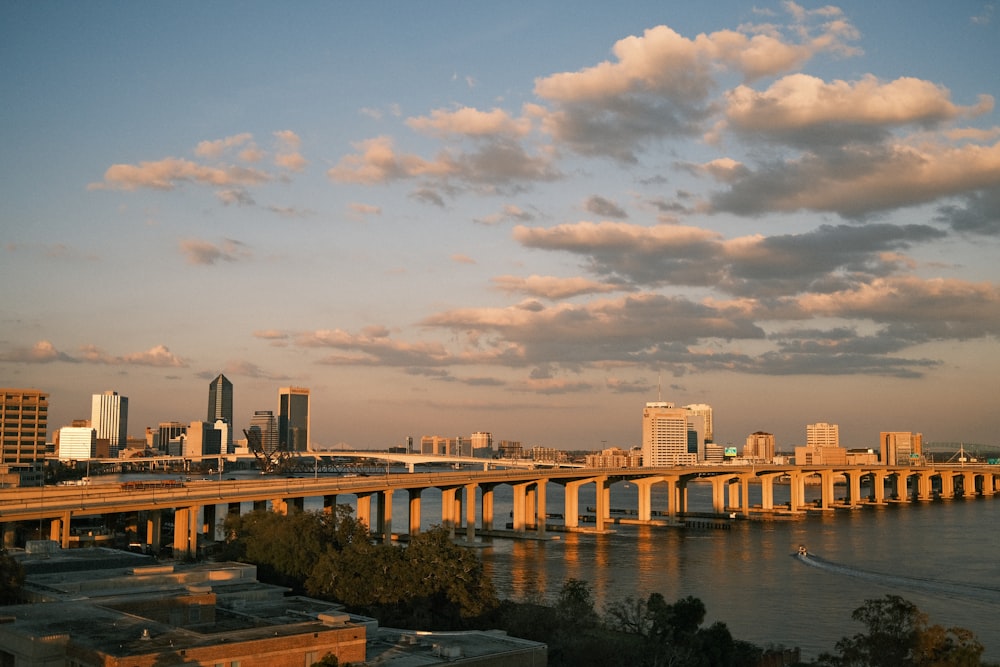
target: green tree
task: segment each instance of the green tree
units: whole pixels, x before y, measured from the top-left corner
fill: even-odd
[[[852,618],[864,625],[866,631],[839,640],[835,647],[838,653],[821,655],[817,664],[832,667],[979,667],[984,648],[970,631],[960,628],[944,628],[938,625],[928,626],[928,618],[912,603],[896,595],[887,595],[883,598],[867,600],[853,612]]]
[[[0,604],[15,604],[22,601],[22,589],[25,577],[24,571],[20,563],[4,549],[0,547]]]

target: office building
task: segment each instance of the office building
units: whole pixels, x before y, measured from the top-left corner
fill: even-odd
[[[183,456],[188,457],[216,456],[221,454],[221,440],[222,432],[216,428],[214,424],[202,421],[192,421],[187,429],[183,447]]]
[[[160,451],[171,456],[178,456],[182,455],[183,437],[186,434],[187,426],[178,422],[173,421],[159,423],[158,428],[155,447]]]
[[[681,465],[697,463],[698,455],[689,451],[689,411],[684,408],[676,408],[673,403],[659,401],[646,403],[643,411],[642,432],[642,454],[644,467],[656,467]]]
[[[96,431],[88,426],[70,426],[60,428],[58,432],[59,440],[57,453],[59,461],[79,461],[96,457]]]
[[[922,456],[922,434],[911,432],[880,432],[880,460],[885,465],[909,465]]]
[[[33,389],[0,388],[0,429],[2,429],[2,454],[0,464],[16,464],[40,462],[44,460],[47,431],[48,403],[49,394]]]
[[[119,450],[126,447],[127,435],[128,398],[113,391],[107,391],[101,394],[94,394],[92,398],[92,410],[91,423],[96,432],[97,440],[106,439],[108,443],[108,457],[117,459]]]
[[[704,418],[704,442],[714,442],[713,415],[711,406],[706,404],[692,404],[683,407],[694,415],[699,416]]]
[[[839,425],[820,422],[813,424],[806,425],[807,436],[806,447],[839,447]]]
[[[245,432],[250,450],[257,451],[269,455],[279,450],[279,442],[277,421],[272,410],[255,411],[250,423],[250,427]]]
[[[742,454],[745,459],[755,461],[771,462],[774,458],[775,452],[775,439],[773,434],[761,431],[759,431],[747,436],[745,446]]]
[[[493,452],[493,437],[491,432],[473,432],[470,437],[471,447],[473,456],[484,458],[492,458]]]
[[[799,466],[808,465],[847,465],[847,449],[837,446],[815,445],[808,445],[804,446],[797,446],[794,450],[794,463]]]
[[[632,447],[628,452],[617,447],[602,449],[599,454],[589,454],[585,456],[585,464],[588,467],[599,468],[629,468],[640,467],[642,462],[641,448]]]
[[[278,419],[279,443],[282,450],[293,452],[302,452],[310,450],[310,392],[308,388],[294,387],[279,388],[279,404]]]
[[[232,427],[234,423],[233,398],[233,384],[221,373],[209,384],[208,406],[206,422],[213,423],[223,420],[229,424],[230,428],[226,431],[227,439],[222,442],[227,453],[232,453],[233,449],[232,432]]]

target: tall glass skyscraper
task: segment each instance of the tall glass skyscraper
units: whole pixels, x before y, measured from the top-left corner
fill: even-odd
[[[109,444],[109,458],[117,458],[119,450],[126,446],[127,436],[128,398],[120,395],[114,391],[107,391],[101,394],[92,394],[92,409],[91,426],[96,432],[97,440],[107,439]]]
[[[232,427],[233,421],[233,384],[221,373],[209,385],[207,421],[213,423],[220,419],[225,419]]]
[[[279,409],[278,424],[280,447],[286,451],[300,452],[309,450],[310,412],[310,392],[308,388],[294,387],[279,388]]]

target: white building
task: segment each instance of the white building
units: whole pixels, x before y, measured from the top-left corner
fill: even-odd
[[[807,425],[807,447],[839,447],[839,425],[821,422]]]
[[[704,433],[703,438],[704,442],[714,442],[714,434],[713,423],[712,406],[705,404],[691,404],[684,407],[694,415],[700,416],[704,418]]]
[[[59,437],[58,460],[63,461],[78,461],[96,457],[96,431],[91,427],[78,427],[68,426],[59,429]]]
[[[119,450],[126,447],[127,433],[128,398],[112,391],[92,395],[92,411],[91,424],[95,431],[97,439],[107,439],[109,443],[109,458],[117,458]]]
[[[676,408],[672,402],[647,402],[643,411],[642,440],[643,467],[656,467],[695,464],[698,460],[698,454],[689,451],[689,411],[684,408]]]

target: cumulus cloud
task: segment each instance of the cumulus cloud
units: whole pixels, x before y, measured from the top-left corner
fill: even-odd
[[[49,340],[40,340],[30,347],[15,347],[6,352],[0,353],[0,362],[19,363],[49,363],[58,361],[67,362],[77,362],[78,360],[60,351]]]
[[[527,135],[532,129],[531,119],[527,117],[513,118],[506,111],[495,108],[489,111],[481,111],[468,106],[453,110],[439,109],[432,111],[430,116],[416,117],[407,119],[406,124],[413,129],[430,135],[447,138],[456,135],[471,137],[495,137],[501,135],[515,138]]]
[[[213,159],[219,159],[222,155],[231,150],[252,142],[252,134],[248,133],[243,133],[216,140],[207,140],[199,142],[195,148],[194,152],[196,156]]]
[[[534,221],[536,216],[532,213],[512,204],[507,204],[499,212],[475,219],[475,222],[486,225],[495,225],[510,221],[519,222],[530,222]]]
[[[158,345],[146,351],[131,353],[119,356],[109,354],[95,345],[86,345],[81,347],[81,358],[86,362],[109,365],[130,365],[169,368],[188,368],[188,362],[174,354],[165,345]]]
[[[185,239],[180,241],[179,247],[188,264],[199,265],[213,265],[220,261],[231,262],[250,257],[250,252],[244,243],[230,239],[226,239],[219,243],[215,243],[199,239]]]
[[[221,167],[203,165],[184,159],[169,157],[161,160],[141,162],[137,165],[117,164],[110,166],[105,173],[103,183],[91,183],[88,188],[93,190],[106,189],[135,190],[141,188],[148,188],[160,190],[173,190],[184,182],[219,187],[258,185],[271,180],[267,173],[251,168],[230,165]]]

